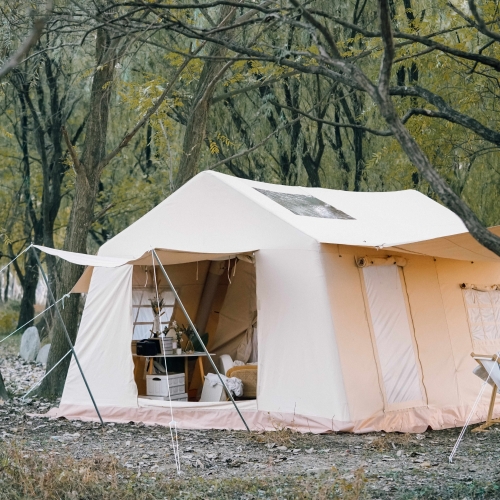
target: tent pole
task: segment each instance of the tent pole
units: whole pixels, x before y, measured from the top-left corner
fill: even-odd
[[[153,248],[152,252],[162,272],[175,296],[175,297],[179,304],[191,327],[207,356],[213,368],[218,376],[221,383],[232,402],[236,410],[247,430],[247,431],[251,432],[235,401],[231,393],[228,389],[222,378],[220,373],[210,355],[195,326],[185,308],[179,296],[157,254]]]
[[[82,369],[75,351],[73,344],[71,340],[65,324],[60,312],[56,301],[51,289],[46,275],[44,271],[40,261],[37,253],[34,247],[31,247],[44,281],[47,287],[47,291],[54,306],[58,317],[60,321],[64,331],[66,338],[76,362],[84,382],[93,404],[102,426],[104,426],[104,423],[95,401]]]

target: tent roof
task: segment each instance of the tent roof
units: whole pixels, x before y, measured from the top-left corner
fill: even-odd
[[[412,254],[429,255],[436,257],[464,260],[477,261],[498,261],[499,257],[495,254],[481,245],[468,232],[446,237],[437,238],[421,242],[412,243],[393,247],[388,249]],[[496,235],[500,237],[500,226],[495,226],[488,229]]]
[[[412,190],[389,192],[350,192],[328,189],[277,185],[241,179],[210,171],[206,171],[199,174],[152,210],[101,247],[98,255],[136,259],[145,254],[151,247],[180,252],[227,254],[237,254],[275,246],[286,246],[286,241],[296,241],[300,236],[323,243],[379,248],[389,248],[400,251],[467,260],[473,257],[477,260],[499,260],[496,256],[476,243],[467,231],[462,221],[453,212],[419,192]]]
[[[213,173],[230,186],[271,212],[319,242],[359,246],[382,247],[430,239],[460,233],[467,231],[459,217],[443,206],[417,191],[413,190],[386,192],[353,192],[321,188],[309,188],[294,186],[284,186],[243,180],[230,176]],[[337,219],[296,215],[262,193],[262,190],[293,195],[313,197],[339,210],[351,218]]]

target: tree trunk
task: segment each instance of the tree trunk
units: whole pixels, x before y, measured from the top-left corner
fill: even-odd
[[[8,302],[9,298],[10,275],[10,266],[8,266],[6,270],[6,278],[4,291],[3,296],[3,302],[6,303]]]
[[[119,42],[116,37],[112,39],[103,27],[97,31],[96,48],[96,66],[92,86],[89,105],[90,111],[86,126],[86,132],[81,161],[77,160],[74,165],[76,173],[75,192],[64,244],[64,250],[82,253],[87,253],[87,238],[93,219],[95,202],[98,192],[100,176],[104,167],[101,163],[105,155],[106,140],[108,128],[111,88],[115,72],[115,65],[119,56]],[[43,380],[39,392],[46,397],[59,397],[62,393],[71,357],[67,358]],[[67,353],[70,348],[61,325],[55,322],[47,366],[47,372]],[[79,316],[79,295],[72,295],[61,312],[73,345],[76,339]],[[83,272],[83,268],[62,260],[60,271],[60,295],[69,292]]]
[[[25,82],[24,77],[21,73],[16,70],[15,73],[18,79],[22,82],[18,89],[18,96],[21,108],[21,118],[20,122],[21,134],[22,163],[23,167],[23,192],[26,204],[25,227],[25,236],[27,241],[34,241],[35,244],[40,244],[42,236],[41,231],[42,227],[39,219],[37,218],[31,195],[31,169],[28,138],[28,130],[29,126],[27,110],[27,101],[26,97],[29,91],[29,84]],[[36,290],[39,276],[38,267],[33,254],[29,252],[25,254],[24,263],[24,274],[21,270],[17,261],[13,264],[18,276],[23,289],[17,328],[18,328],[34,318],[34,309],[36,298]]]
[[[361,183],[366,165],[363,156],[363,144],[364,132],[362,129],[352,128],[353,138],[353,148],[355,164],[354,181],[354,191],[360,191],[361,187]],[[362,104],[361,97],[355,93],[351,95],[350,100],[352,104],[352,110],[350,108],[346,98],[341,89],[339,89],[339,95],[341,98],[341,105],[349,123],[360,125],[361,124],[358,117],[361,116],[363,108]]]
[[[183,146],[179,167],[174,183],[174,189],[178,189],[196,174],[202,145],[204,142],[211,101],[215,88],[215,84],[222,78],[226,62],[222,60],[212,59],[207,59],[204,65],[191,106],[184,135]],[[235,8],[229,5],[221,6],[220,18],[219,23],[228,24],[235,15],[230,15]],[[211,45],[209,56],[215,58],[222,58],[228,50],[219,45]]]
[[[3,377],[0,371],[0,399],[5,401],[9,399],[9,396],[5,387],[5,385]]]
[[[32,252],[28,251],[25,255],[26,255],[24,267],[25,269],[22,282],[23,294],[21,301],[17,328],[19,328],[26,323],[33,319],[35,311],[34,307],[36,302],[36,290],[39,278],[39,269],[35,258]]]

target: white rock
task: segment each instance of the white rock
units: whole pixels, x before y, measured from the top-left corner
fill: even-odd
[[[20,355],[25,361],[29,362],[33,362],[36,360],[38,353],[40,349],[40,340],[37,328],[35,327],[29,327],[23,334],[21,339],[20,350]]]
[[[36,362],[41,364],[46,366],[50,348],[50,344],[45,344],[47,345],[42,346],[39,351],[36,360]]]

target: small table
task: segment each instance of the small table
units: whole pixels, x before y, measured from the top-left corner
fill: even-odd
[[[154,358],[184,358],[185,382],[185,392],[188,393],[189,386],[188,379],[188,358],[192,357],[196,357],[200,371],[201,377],[203,382],[205,375],[203,366],[202,357],[208,357],[207,353],[195,351],[191,353],[173,354],[159,354],[151,356],[145,356],[133,354],[133,356],[145,358],[149,358],[148,374],[153,374],[154,368]],[[210,353],[210,356],[215,356],[215,354]]]

